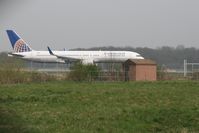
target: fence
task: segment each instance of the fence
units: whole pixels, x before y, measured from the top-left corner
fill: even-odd
[[[199,80],[199,63],[193,63],[189,62],[186,60],[184,60],[184,72],[183,70],[184,76],[185,78],[195,80]]]
[[[199,80],[199,63],[187,63],[187,61],[184,61],[184,70],[178,71],[170,71],[163,69],[157,70],[157,80]],[[125,77],[127,72],[126,72],[122,69],[122,65],[117,63],[118,64],[109,64],[105,63],[107,64],[98,64],[98,66],[102,68],[102,72],[101,70],[97,75],[92,72],[91,71],[88,77],[90,77],[86,80],[90,81],[94,80],[99,81],[124,81],[129,78]],[[50,74],[55,76],[59,79],[68,79],[68,76],[70,72],[70,65],[66,64],[50,63],[39,63],[29,62],[28,69],[26,70],[30,71],[34,71],[42,73]]]
[[[97,72],[97,74],[95,74],[96,72],[89,71],[89,72],[87,75],[87,81],[94,81],[92,80],[99,81],[124,81],[125,79],[125,72],[122,71],[122,64],[120,63],[100,63],[96,65],[100,68],[101,71]],[[26,65],[24,69],[25,71],[34,72],[44,73],[50,75],[52,75],[58,78],[59,79],[66,79],[70,80],[70,75],[69,75],[71,71],[70,68],[73,64],[69,64],[51,63],[44,63],[30,62],[26,62]],[[79,73],[79,78],[75,79],[77,80],[81,78]]]

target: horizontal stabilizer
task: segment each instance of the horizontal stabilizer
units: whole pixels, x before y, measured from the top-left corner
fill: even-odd
[[[8,56],[12,55],[10,56],[21,57],[25,57],[23,55],[14,53],[8,53]]]

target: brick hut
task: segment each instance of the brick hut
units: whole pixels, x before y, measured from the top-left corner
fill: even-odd
[[[157,77],[156,76],[156,72],[157,66],[155,62],[149,59],[130,59],[126,61],[123,65],[125,73],[125,80],[128,81],[156,81]]]

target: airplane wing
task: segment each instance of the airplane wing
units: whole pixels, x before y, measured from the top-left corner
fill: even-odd
[[[61,59],[67,61],[71,62],[80,61],[80,59],[73,58],[65,56],[61,56],[53,54],[55,55],[53,56],[57,56],[56,57]]]
[[[47,47],[50,54],[51,55],[56,56],[56,57],[66,61],[72,62],[79,61],[81,60],[79,59],[66,56],[62,56],[54,54],[50,48],[51,47]]]

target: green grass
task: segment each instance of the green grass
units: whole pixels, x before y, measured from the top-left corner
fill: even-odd
[[[162,132],[176,133],[199,132],[199,82],[186,81],[156,82],[139,82],[125,83],[121,82],[117,83],[86,83],[66,82],[61,81],[57,82],[35,83],[26,84],[6,85],[0,85],[0,133],[7,133],[21,133],[25,132],[36,133],[93,133],[97,132],[112,133],[123,133],[132,132],[139,133]]]

